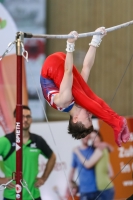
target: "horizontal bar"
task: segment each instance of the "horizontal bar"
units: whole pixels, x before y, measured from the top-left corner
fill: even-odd
[[[24,38],[44,38],[51,39],[49,38],[54,39],[65,39],[72,38],[74,37],[67,34],[68,35],[56,35],[42,34],[38,34],[24,33]],[[126,27],[133,24],[133,20],[116,26],[111,27],[106,29],[107,32],[110,32],[121,28]],[[78,38],[86,37],[96,35],[100,35],[101,33],[102,32],[97,32],[93,31],[95,32],[82,33],[78,34]]]

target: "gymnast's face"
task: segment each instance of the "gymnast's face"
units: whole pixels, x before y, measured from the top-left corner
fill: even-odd
[[[92,114],[85,109],[83,107],[78,114],[77,118],[77,122],[82,122],[82,123],[86,128],[90,128],[88,127],[92,126]]]

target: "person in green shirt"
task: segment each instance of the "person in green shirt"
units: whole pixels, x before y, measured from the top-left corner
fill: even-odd
[[[95,149],[93,154],[92,155],[89,159],[85,158],[81,153],[78,147],[74,149],[74,151],[78,157],[81,162],[83,163],[84,167],[89,168],[95,167],[95,172],[96,178],[97,188],[100,192],[99,196],[101,200],[108,200],[109,197],[109,200],[114,200],[114,198],[115,192],[113,183],[111,181],[110,177],[114,176],[113,175],[113,171],[110,163],[109,156],[109,151],[112,151],[112,146],[102,141],[102,138],[99,132],[95,130],[90,134],[91,141],[93,141],[93,145]]]
[[[54,165],[55,165],[56,157],[54,153],[44,139],[40,136],[36,134],[30,132],[30,126],[32,122],[31,111],[29,107],[24,105],[22,107],[22,113],[23,131],[22,129],[23,135],[23,147],[22,145],[23,151],[23,180],[26,182],[31,195],[28,192],[25,187],[23,187],[22,194],[22,198],[25,200],[32,200],[32,196],[35,200],[41,200],[41,198],[39,188],[41,186],[45,183],[50,174],[53,169]],[[1,184],[5,184],[9,181],[12,180],[12,173],[17,171],[16,170],[16,143],[15,130],[11,133],[7,134],[4,136],[0,138],[0,155],[3,159],[4,169],[5,178],[0,177],[0,186]],[[4,200],[15,200],[16,198],[15,183],[14,181],[10,183],[4,191]],[[46,166],[42,175],[39,179],[37,176],[39,171],[38,168],[38,159],[40,154],[47,158],[48,160],[46,164]],[[14,119],[16,122],[16,108],[14,111]]]

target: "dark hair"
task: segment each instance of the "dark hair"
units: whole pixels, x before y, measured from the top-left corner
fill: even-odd
[[[76,139],[80,139],[85,137],[93,131],[93,127],[92,124],[89,128],[85,128],[85,126],[81,123],[83,122],[78,122],[74,123],[73,120],[72,116],[70,115],[69,123],[68,128],[68,133],[72,135],[72,137]]]
[[[31,111],[29,107],[26,105],[22,105],[22,110],[25,109]],[[16,117],[16,109],[15,107],[13,114],[14,117]]]

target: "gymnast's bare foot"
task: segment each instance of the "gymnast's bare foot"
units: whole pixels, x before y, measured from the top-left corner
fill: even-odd
[[[123,117],[122,116],[121,124],[120,128],[121,126],[121,128],[118,133],[118,131],[114,131],[115,133],[115,141],[120,148],[121,146],[123,141],[125,144],[129,139],[130,138],[130,134],[127,124],[126,119]]]
[[[121,134],[121,138],[123,143],[126,143],[130,138],[130,134],[127,124],[125,117],[123,120],[126,122],[126,125],[124,129]]]

